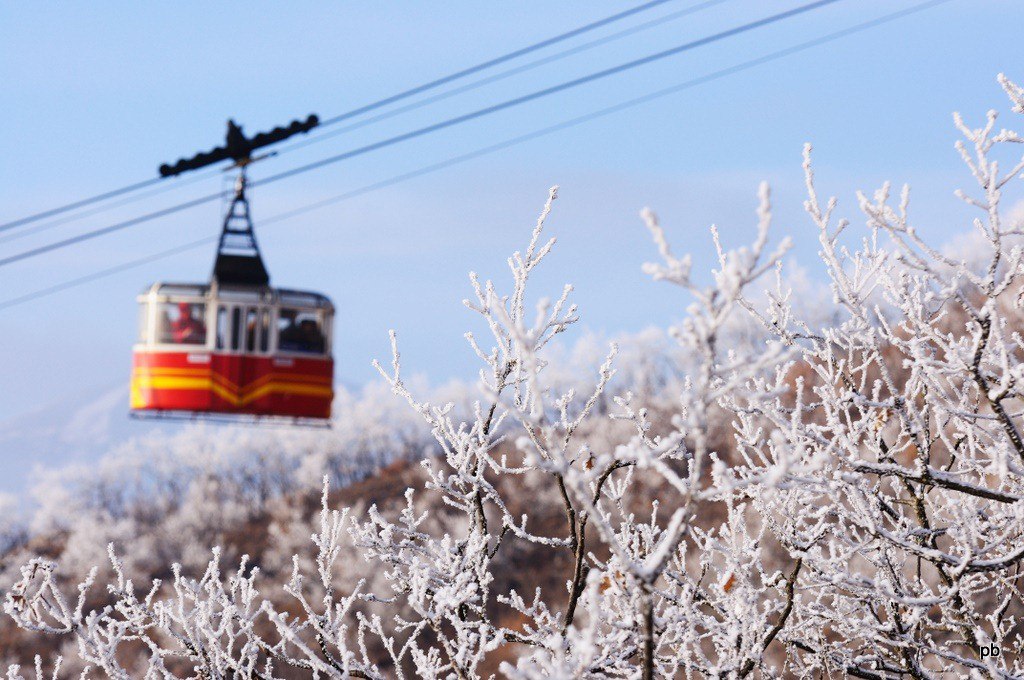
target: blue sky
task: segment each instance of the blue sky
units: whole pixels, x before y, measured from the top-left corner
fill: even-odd
[[[563,187],[549,226],[560,245],[536,281],[535,294],[556,294],[564,281],[575,283],[585,328],[611,334],[671,323],[688,304],[676,291],[644,279],[639,265],[655,256],[637,213],[645,205],[659,211],[679,251],[693,250],[699,266],[711,267],[707,226],[717,222],[727,242],[740,243],[751,234],[757,182],[773,184],[777,234],[794,236],[796,258],[813,269],[815,236],[801,209],[800,145],[813,141],[820,182],[853,215],[853,191],[889,179],[912,184],[918,227],[939,242],[967,228],[970,215],[951,195],[968,180],[952,147],[954,109],[979,122],[988,108],[1007,109],[994,77],[1001,70],[1020,80],[1019,3],[957,0],[858,35],[260,230],[260,218],[382,180],[915,4],[848,0],[824,9],[451,129],[253,191],[252,201],[261,244],[275,284],[323,291],[336,302],[337,378],[352,385],[375,379],[369,361],[388,354],[387,329],[398,329],[408,370],[437,379],[471,375],[476,364],[461,335],[474,322],[460,301],[469,294],[467,271],[507,282],[506,256],[523,246],[550,184]],[[156,175],[157,165],[218,144],[229,116],[253,133],[307,114],[332,115],[627,8],[624,2],[557,3],[526,1],[513,3],[6,3],[0,6],[0,109],[5,113],[0,145],[0,222]],[[137,292],[152,280],[206,280],[213,250],[202,248],[0,312],[0,420],[128,379]],[[254,166],[254,179],[670,47],[801,3],[730,1],[587,52]],[[212,204],[0,270],[2,300],[217,232],[222,206]],[[227,181],[215,177],[29,237],[0,243],[1,256],[217,190]],[[596,37],[697,4],[675,0],[590,36]]]

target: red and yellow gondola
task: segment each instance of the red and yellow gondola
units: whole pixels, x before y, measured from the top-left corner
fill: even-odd
[[[136,412],[185,412],[329,419],[333,394],[333,361],[330,353],[333,307],[327,298],[316,293],[271,289],[225,289],[212,285],[155,283],[140,296],[140,334],[134,350],[131,384],[131,409]]]

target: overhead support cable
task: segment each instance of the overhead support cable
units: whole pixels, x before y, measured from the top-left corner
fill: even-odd
[[[588,83],[614,75],[672,56],[836,3],[841,0],[817,0],[810,3],[633,60],[468,113],[454,117],[351,150],[293,168],[250,183],[254,187],[272,183],[436,132]],[[220,198],[221,192],[212,194],[128,220],[82,233],[75,236],[31,249],[0,259],[0,267],[31,258],[134,226]]]
[[[362,187],[272,216],[261,221],[261,226],[268,226],[377,190],[422,176],[572,127],[653,101],[657,99],[760,66],[923,11],[945,3],[951,0],[932,0],[864,22],[687,81],[528,133]],[[218,236],[210,236],[172,248],[0,302],[1,310],[38,299],[137,267],[216,242]]]
[[[394,117],[485,86],[650,29],[729,1],[725,0],[708,0],[655,18],[630,27],[480,79],[452,89],[319,134],[314,133],[310,138],[281,146],[275,150],[274,156],[279,156]],[[170,183],[161,183],[155,189],[140,194],[136,193],[112,204],[100,205],[81,212],[72,214],[0,237],[0,244],[19,239],[155,196],[205,179],[219,172],[215,167],[210,170]],[[8,225],[0,225],[0,232],[7,230]],[[10,228],[22,225],[9,223]]]
[[[39,233],[91,216],[156,196],[168,190],[180,188],[200,182],[223,172],[220,168],[212,168],[207,171],[200,171],[193,175],[179,179],[170,184],[163,184],[152,190],[134,194],[111,204],[97,206],[81,212],[63,216],[54,220],[33,225],[13,233],[0,236],[0,244],[21,239]],[[229,192],[225,191],[225,195],[229,195]]]
[[[321,122],[321,126],[327,126],[340,122],[432,89],[484,70],[491,67],[569,39],[664,4],[672,0],[650,0],[641,4],[569,31],[516,50],[418,86],[348,111]],[[0,224],[0,232],[45,219],[148,187],[160,182],[166,177],[155,177],[27,216]]]
[[[8,222],[0,225],[0,232],[15,228],[23,225],[70,211],[151,186],[160,182],[163,177],[156,177],[132,184],[87,198]]]
[[[462,78],[555,44],[666,3],[670,0],[652,0],[605,18],[491,59],[443,77],[351,110],[339,115],[321,121],[321,126],[328,126],[374,110],[441,86]]]
[[[641,23],[596,39],[468,83],[355,122],[326,132],[314,133],[310,138],[282,146],[277,151],[278,156],[394,117],[479,88],[618,40],[650,29],[723,3],[729,0],[707,0],[702,2]]]
[[[480,118],[617,74],[750,31],[841,1],[839,0],[817,0],[810,3],[664,50],[524,95],[517,97],[408,132],[278,173],[253,183],[253,186],[270,183],[316,169]],[[0,266],[6,263],[0,259]]]

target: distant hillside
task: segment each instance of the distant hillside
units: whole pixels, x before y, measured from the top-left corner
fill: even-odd
[[[155,423],[133,420],[128,417],[128,387],[121,384],[90,389],[67,395],[33,411],[0,421],[0,468],[5,471],[0,477],[0,492],[22,496],[26,485],[32,481],[33,471],[39,468],[56,468],[71,464],[98,460],[117,445],[159,430],[172,431],[180,426],[170,423]]]

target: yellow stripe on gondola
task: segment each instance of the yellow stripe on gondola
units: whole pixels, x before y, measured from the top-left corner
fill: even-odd
[[[135,376],[145,378],[184,376],[198,378],[210,378],[235,391],[244,392],[252,390],[269,381],[284,380],[295,383],[309,383],[323,385],[332,385],[332,378],[328,376],[321,376],[270,372],[243,386],[239,386],[222,374],[209,368],[137,367],[135,371]]]
[[[202,367],[177,367],[147,366],[137,366],[135,369],[136,372],[146,372],[166,374],[170,375],[185,374],[210,373],[212,369],[208,366]]]
[[[242,399],[242,404],[247,404],[270,393],[277,393],[295,395],[329,398],[333,397],[333,391],[332,387],[317,386],[299,383],[279,382],[271,382],[264,386],[245,395]]]
[[[290,380],[277,379],[258,385],[263,379],[258,380],[240,391],[227,389],[216,379],[221,377],[215,374],[211,376],[154,375],[150,372],[139,371],[132,379],[131,392],[132,406],[137,407],[144,407],[147,403],[142,394],[142,390],[190,390],[211,391],[224,400],[236,406],[243,406],[271,393],[326,398],[333,398],[333,388],[328,384],[316,385]]]
[[[135,376],[133,380],[133,392],[138,391],[141,399],[141,390],[160,390],[165,391],[186,390],[211,391],[226,401],[238,405],[238,400],[233,390],[226,389],[209,377],[187,377]]]
[[[239,390],[239,386],[221,374],[216,372],[209,368],[140,367],[135,369],[135,377],[145,380],[178,378],[185,379],[215,380],[225,388],[234,391]]]

